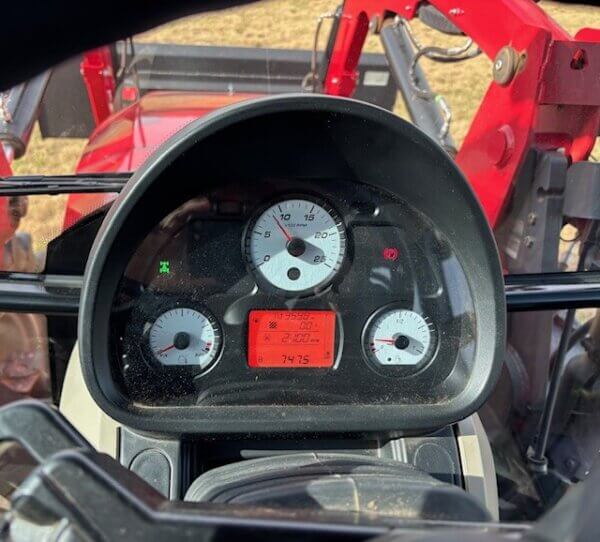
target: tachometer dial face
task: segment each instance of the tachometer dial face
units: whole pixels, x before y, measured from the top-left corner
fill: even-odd
[[[157,361],[166,366],[180,365],[185,366],[198,366],[203,369],[208,368],[217,358],[220,351],[222,339],[220,327],[216,319],[207,311],[202,312],[188,308],[175,308],[160,315],[152,325],[149,331],[149,344],[152,352]]]
[[[405,309],[389,309],[375,314],[368,322],[363,335],[363,347],[368,358],[377,365],[382,367],[395,366],[419,366],[430,359],[435,349],[435,333],[434,326],[427,317],[413,311]]]
[[[346,250],[346,234],[342,221],[332,208],[323,202],[306,198],[284,200],[274,204],[261,213],[249,226],[245,242],[246,258],[259,280],[285,293],[292,294],[307,293],[324,287],[330,283],[340,268],[344,259]]]

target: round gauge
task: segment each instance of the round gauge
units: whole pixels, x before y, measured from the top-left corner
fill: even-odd
[[[222,340],[220,327],[216,319],[206,311],[201,312],[188,308],[176,308],[161,314],[152,325],[149,331],[149,344],[154,357],[162,364],[168,366],[178,365],[195,366],[205,369],[216,360],[220,350]]]
[[[306,198],[283,200],[267,208],[250,224],[247,232],[245,245],[246,257],[258,280],[286,293],[296,294],[317,290],[329,284],[341,267],[346,251],[346,234],[342,221],[332,208],[323,202]]]
[[[378,366],[385,367],[394,367],[403,366],[414,367],[422,364],[430,359],[435,347],[435,338],[434,327],[428,318],[414,311],[396,308],[377,312],[368,322],[363,333],[363,347],[368,358]]]

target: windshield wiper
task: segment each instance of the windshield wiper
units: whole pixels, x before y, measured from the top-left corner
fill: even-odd
[[[113,173],[101,174],[58,175],[54,176],[36,175],[0,177],[0,196],[48,195],[54,195],[74,193],[119,193],[132,174],[130,173]]]

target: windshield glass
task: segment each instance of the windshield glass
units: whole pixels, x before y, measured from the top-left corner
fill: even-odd
[[[346,50],[347,57],[361,53],[356,72],[334,64],[340,49],[338,0],[270,0],[181,19],[72,58],[39,77],[0,96],[0,176],[114,175],[134,173],[168,138],[189,123],[238,102],[266,96],[303,92],[348,96],[377,105],[419,126],[454,158],[479,199],[493,229],[505,274],[515,275],[599,269],[596,220],[600,220],[596,174],[586,169],[600,154],[591,126],[573,119],[593,119],[599,105],[586,94],[581,106],[578,92],[560,83],[571,80],[582,88],[591,80],[577,79],[592,63],[580,44],[560,46],[578,35],[581,43],[600,41],[599,32],[576,34],[583,28],[600,28],[600,8],[551,2],[538,3],[550,18],[556,44],[549,62],[566,57],[569,71],[544,71],[544,87],[532,80],[519,88],[518,77],[527,75],[533,49],[486,43],[471,25],[476,38],[428,11],[414,17],[361,20],[366,40],[361,50]],[[508,314],[509,339],[504,367],[497,389],[479,413],[492,448],[502,520],[536,520],[576,483],[585,479],[598,452],[598,338],[599,322],[595,309],[582,308],[573,313],[558,311]],[[83,275],[83,265],[51,259],[53,240],[95,221],[96,226],[74,250],[88,251],[96,229],[117,193],[70,193],[49,188],[47,194],[0,197],[0,270],[8,272]],[[0,312],[0,404],[30,396],[56,402],[74,341],[62,323],[50,327],[44,316]],[[543,416],[548,388],[565,328],[571,334],[566,354],[569,382],[560,389],[558,415],[552,422],[547,450],[553,476],[540,483],[527,461]],[[502,91],[509,87],[515,89],[509,100]],[[521,122],[531,131],[518,131]]]

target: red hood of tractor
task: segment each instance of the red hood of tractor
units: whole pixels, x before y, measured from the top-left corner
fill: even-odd
[[[174,92],[152,92],[147,94],[134,104],[109,117],[97,127],[91,136],[76,169],[77,173],[124,172],[134,171],[166,140],[192,121],[215,110],[256,96],[248,94],[226,95],[218,94]]]
[[[189,123],[217,109],[258,96],[251,94],[228,95],[191,92],[170,92],[159,91],[146,94],[139,101],[109,117],[94,130],[83,152],[76,169],[76,173],[94,173],[127,172],[135,171],[162,143]],[[71,194],[68,200],[64,224],[65,229],[81,218],[114,198],[115,194]]]

